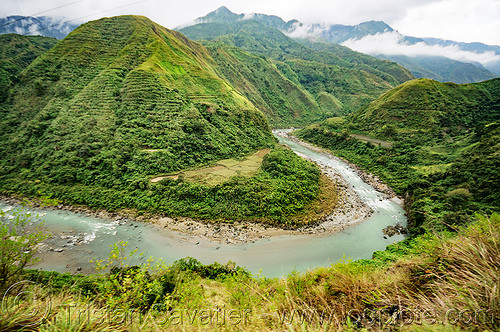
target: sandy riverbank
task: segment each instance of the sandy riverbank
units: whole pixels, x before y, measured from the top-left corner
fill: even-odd
[[[338,202],[330,215],[314,225],[306,226],[293,230],[283,229],[262,224],[247,222],[221,223],[213,223],[194,220],[190,218],[181,217],[171,218],[166,216],[154,214],[139,214],[133,210],[122,210],[115,212],[110,212],[103,210],[95,210],[82,206],[73,206],[61,204],[47,208],[65,210],[84,214],[88,216],[117,221],[133,220],[151,223],[165,229],[176,232],[180,235],[188,235],[206,239],[212,242],[225,243],[240,243],[253,242],[259,239],[285,235],[298,235],[309,234],[317,236],[322,236],[337,232],[362,221],[369,217],[373,211],[362,201],[346,181],[328,165],[320,164],[321,170],[339,187],[339,195]],[[384,194],[389,199],[396,197],[392,190],[375,177],[362,171],[350,163],[348,164],[368,183]],[[313,150],[329,153],[317,147],[299,140],[285,131],[279,131],[276,133],[290,139]],[[11,197],[0,197],[3,202],[10,204],[18,204],[21,200]],[[41,207],[37,201],[33,201],[33,207]],[[338,158],[330,154],[334,158]]]
[[[290,130],[275,130],[274,133],[280,136],[291,140],[296,143],[315,151],[327,154],[333,158],[337,159],[343,162],[353,169],[362,180],[373,187],[378,191],[384,195],[384,198],[393,200],[396,203],[401,206],[403,206],[404,202],[403,198],[397,196],[393,189],[383,182],[376,176],[363,170],[356,165],[345,159],[334,155],[325,149],[299,139],[296,136],[292,135]]]

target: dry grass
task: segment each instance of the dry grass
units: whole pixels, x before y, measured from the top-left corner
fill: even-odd
[[[421,166],[412,166],[410,167],[416,170],[420,173],[425,175],[429,175],[437,173],[446,171],[452,164],[453,163],[450,163],[446,164],[437,164]]]
[[[166,325],[159,323],[169,312],[157,312],[157,320],[150,319],[132,326],[103,321],[95,315],[85,324],[78,320],[77,312],[68,313],[63,304],[79,302],[74,295],[57,295],[52,301],[52,312],[40,329],[46,331],[74,330],[79,331],[100,331],[126,329],[132,331],[207,331],[339,331],[364,329],[379,330],[452,331],[465,329],[470,330],[497,330],[499,325],[500,253],[499,245],[500,215],[493,215],[490,219],[482,217],[473,225],[463,230],[453,239],[434,236],[416,243],[419,255],[402,257],[399,261],[385,266],[363,262],[341,262],[329,267],[319,268],[304,274],[294,273],[283,279],[273,280],[241,277],[222,281],[199,279],[184,280],[172,296],[172,308],[189,311],[217,307],[227,311],[233,308],[237,310],[251,310],[250,320],[245,324],[202,324],[198,317],[192,323],[185,319],[181,325]],[[26,323],[26,314],[33,311],[35,304],[27,303],[20,312],[6,316],[3,312],[0,321],[0,332],[15,329]],[[91,302],[90,308],[97,311],[104,309]],[[476,314],[478,309],[493,309],[488,313]]]
[[[451,315],[450,310],[465,313],[462,320],[466,321],[471,313],[476,314],[477,310],[481,309],[485,310],[492,309],[492,314],[488,320],[477,316],[479,326],[486,328],[493,328],[496,321],[496,328],[500,322],[500,241],[500,219],[498,215],[494,215],[491,219],[482,219],[476,224],[465,230],[462,235],[452,240],[443,242],[441,247],[436,250],[432,263],[415,267],[414,276],[414,283],[420,284],[420,288],[414,290],[410,299],[410,304],[420,306],[438,313],[443,317],[447,314]]]
[[[279,304],[278,309],[289,313],[294,311],[300,313],[290,325],[295,330],[299,321],[297,317],[306,313],[305,320],[313,330],[325,328],[324,317],[321,313],[334,313],[329,322],[329,327],[336,329],[351,325],[359,318],[363,317],[354,326],[372,329],[413,329],[430,330],[483,329],[496,330],[500,324],[500,313],[498,309],[500,302],[500,251],[499,244],[500,216],[495,215],[490,219],[480,217],[477,223],[462,231],[460,235],[451,240],[434,240],[432,250],[417,257],[402,259],[386,268],[376,268],[357,264],[343,263],[337,264],[330,268],[324,268],[302,275],[294,275],[282,281],[280,297],[269,300]],[[352,310],[351,319],[347,319],[349,310]],[[374,317],[369,315],[375,313]]]
[[[183,172],[169,175],[156,177],[150,180],[153,184],[166,178],[178,179],[181,175],[185,180],[212,186],[225,182],[231,177],[238,175],[241,176],[249,177],[256,173],[260,167],[263,159],[271,150],[269,149],[262,149],[240,160],[234,159],[227,159],[218,161],[216,165],[214,166],[191,170],[187,170]]]
[[[391,148],[393,144],[392,142],[382,140],[373,138],[365,135],[357,134],[350,134],[350,136],[355,138],[364,142],[368,142],[376,146],[380,146],[386,148]]]

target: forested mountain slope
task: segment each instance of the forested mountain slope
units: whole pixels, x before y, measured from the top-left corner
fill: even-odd
[[[25,36],[14,34],[4,34],[0,36],[0,101],[6,98],[9,87],[17,74],[31,63],[34,59],[54,46],[57,42],[55,38],[36,36]]]
[[[264,167],[253,177],[239,177],[214,187],[165,176],[189,168],[203,167],[230,158],[239,158],[277,145],[263,114],[219,74],[218,65],[205,47],[188,39],[180,33],[166,29],[144,17],[120,16],[86,23],[75,30],[53,48],[40,56],[15,77],[17,82],[12,88],[6,100],[0,104],[0,176],[2,188],[12,193],[55,196],[70,202],[113,209],[127,207],[166,212],[172,215],[189,215],[205,218],[223,218],[266,217],[275,209],[273,219],[298,212],[318,194],[319,171],[292,153],[277,147],[263,158]],[[283,188],[288,190],[275,195],[275,201],[262,203],[261,198]],[[282,163],[287,163],[288,172],[277,174],[271,172]],[[160,177],[166,179],[157,183],[151,179]],[[295,180],[299,175],[307,184]],[[303,195],[292,200],[289,195]],[[303,177],[302,172],[309,173],[311,177]],[[245,187],[247,192],[238,192]]]
[[[266,112],[272,126],[278,127],[307,124],[331,116],[346,114],[374,99],[387,90],[414,77],[406,69],[392,62],[379,60],[350,50],[339,45],[338,49],[315,50],[288,37],[279,30],[280,25],[276,17],[258,16],[254,19],[244,20],[237,19],[230,15],[223,15],[219,12],[223,17],[207,20],[199,19],[199,23],[179,30],[190,38],[201,41],[212,50],[211,54],[217,60],[219,56],[226,58],[228,53],[234,53],[234,51],[219,51],[222,47],[235,46],[244,51],[261,57],[262,64],[273,69],[264,71],[252,70],[244,70],[236,77],[227,66],[221,66],[234,86],[244,81],[258,81],[273,86],[267,91],[260,90],[258,98],[266,100],[265,104],[253,99],[250,93],[245,93],[247,97],[255,101],[258,106],[270,110]],[[237,51],[244,67],[250,67],[244,60],[242,51]],[[292,89],[292,99],[286,104],[282,103],[286,98]],[[266,73],[273,77],[281,76],[278,81],[270,80]],[[242,91],[256,91],[255,87]],[[289,81],[283,82],[281,77],[285,77]],[[221,63],[228,64],[223,59]],[[282,119],[278,123],[275,119]],[[247,60],[250,56],[244,56]]]
[[[500,209],[500,197],[496,189],[500,186],[499,126],[500,116],[500,78],[478,83],[458,85],[451,83],[442,83],[426,79],[420,79],[405,83],[387,92],[368,105],[343,118],[333,118],[305,128],[296,133],[299,137],[334,151],[337,154],[376,174],[405,198],[413,232],[418,233],[433,229],[454,228],[471,220],[476,212],[489,214]]]

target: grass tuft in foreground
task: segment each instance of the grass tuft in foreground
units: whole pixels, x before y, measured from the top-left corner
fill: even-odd
[[[39,322],[31,330],[122,330],[136,331],[175,330],[288,330],[292,331],[305,330],[387,329],[392,330],[494,330],[499,325],[500,253],[499,243],[500,215],[495,214],[490,217],[478,216],[473,224],[455,234],[447,233],[421,236],[391,246],[387,249],[392,255],[376,255],[373,260],[342,261],[329,267],[320,268],[303,274],[293,273],[281,279],[270,279],[253,276],[233,263],[204,265],[191,258],[183,259],[169,266],[153,264],[142,266],[110,265],[107,274],[87,276],[73,276],[53,272],[27,271],[22,278],[37,282],[38,292],[42,290],[47,294],[39,299],[47,304],[49,294],[52,307],[39,323],[40,315],[29,316],[37,304],[29,299],[20,306],[14,308],[9,315],[1,313],[0,325],[3,329],[16,328],[31,322]]]

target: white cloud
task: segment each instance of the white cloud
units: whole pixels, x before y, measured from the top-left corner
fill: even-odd
[[[371,20],[382,20],[405,34],[420,37],[428,37],[447,38],[460,41],[477,41],[500,45],[500,0],[329,0],[296,0],[292,1],[278,0],[255,0],[251,1],[233,0],[186,0],[182,1],[166,0],[148,0],[138,3],[139,0],[86,0],[48,12],[42,15],[66,17],[67,21],[84,16],[86,21],[106,16],[130,14],[143,15],[169,28],[183,25],[224,5],[236,13],[261,13],[278,16],[286,20],[297,19],[303,23],[347,24],[352,25]],[[0,16],[16,15],[32,15],[70,3],[69,0],[3,0],[0,9]]]
[[[423,42],[412,44],[407,43],[402,35],[396,31],[381,33],[373,35],[369,35],[359,39],[350,39],[341,44],[355,50],[364,53],[374,55],[382,54],[389,55],[424,56],[444,56],[458,61],[467,62],[478,62],[484,65],[495,62],[500,61],[500,55],[497,55],[493,52],[489,52],[479,53],[461,50],[458,46],[454,45],[451,46],[429,45]]]
[[[299,22],[293,23],[288,32],[284,32],[286,35],[292,38],[310,39],[314,40],[321,36],[322,32],[328,28],[324,25],[317,25],[303,24]]]
[[[422,37],[436,37],[466,42],[471,42],[480,41],[487,44],[500,45],[500,0],[441,0],[435,2],[426,4],[408,9],[405,15],[392,22],[393,28],[398,29],[402,34]]]
[[[245,13],[243,17],[242,16],[241,20],[250,20],[254,18],[255,17],[255,13]]]

